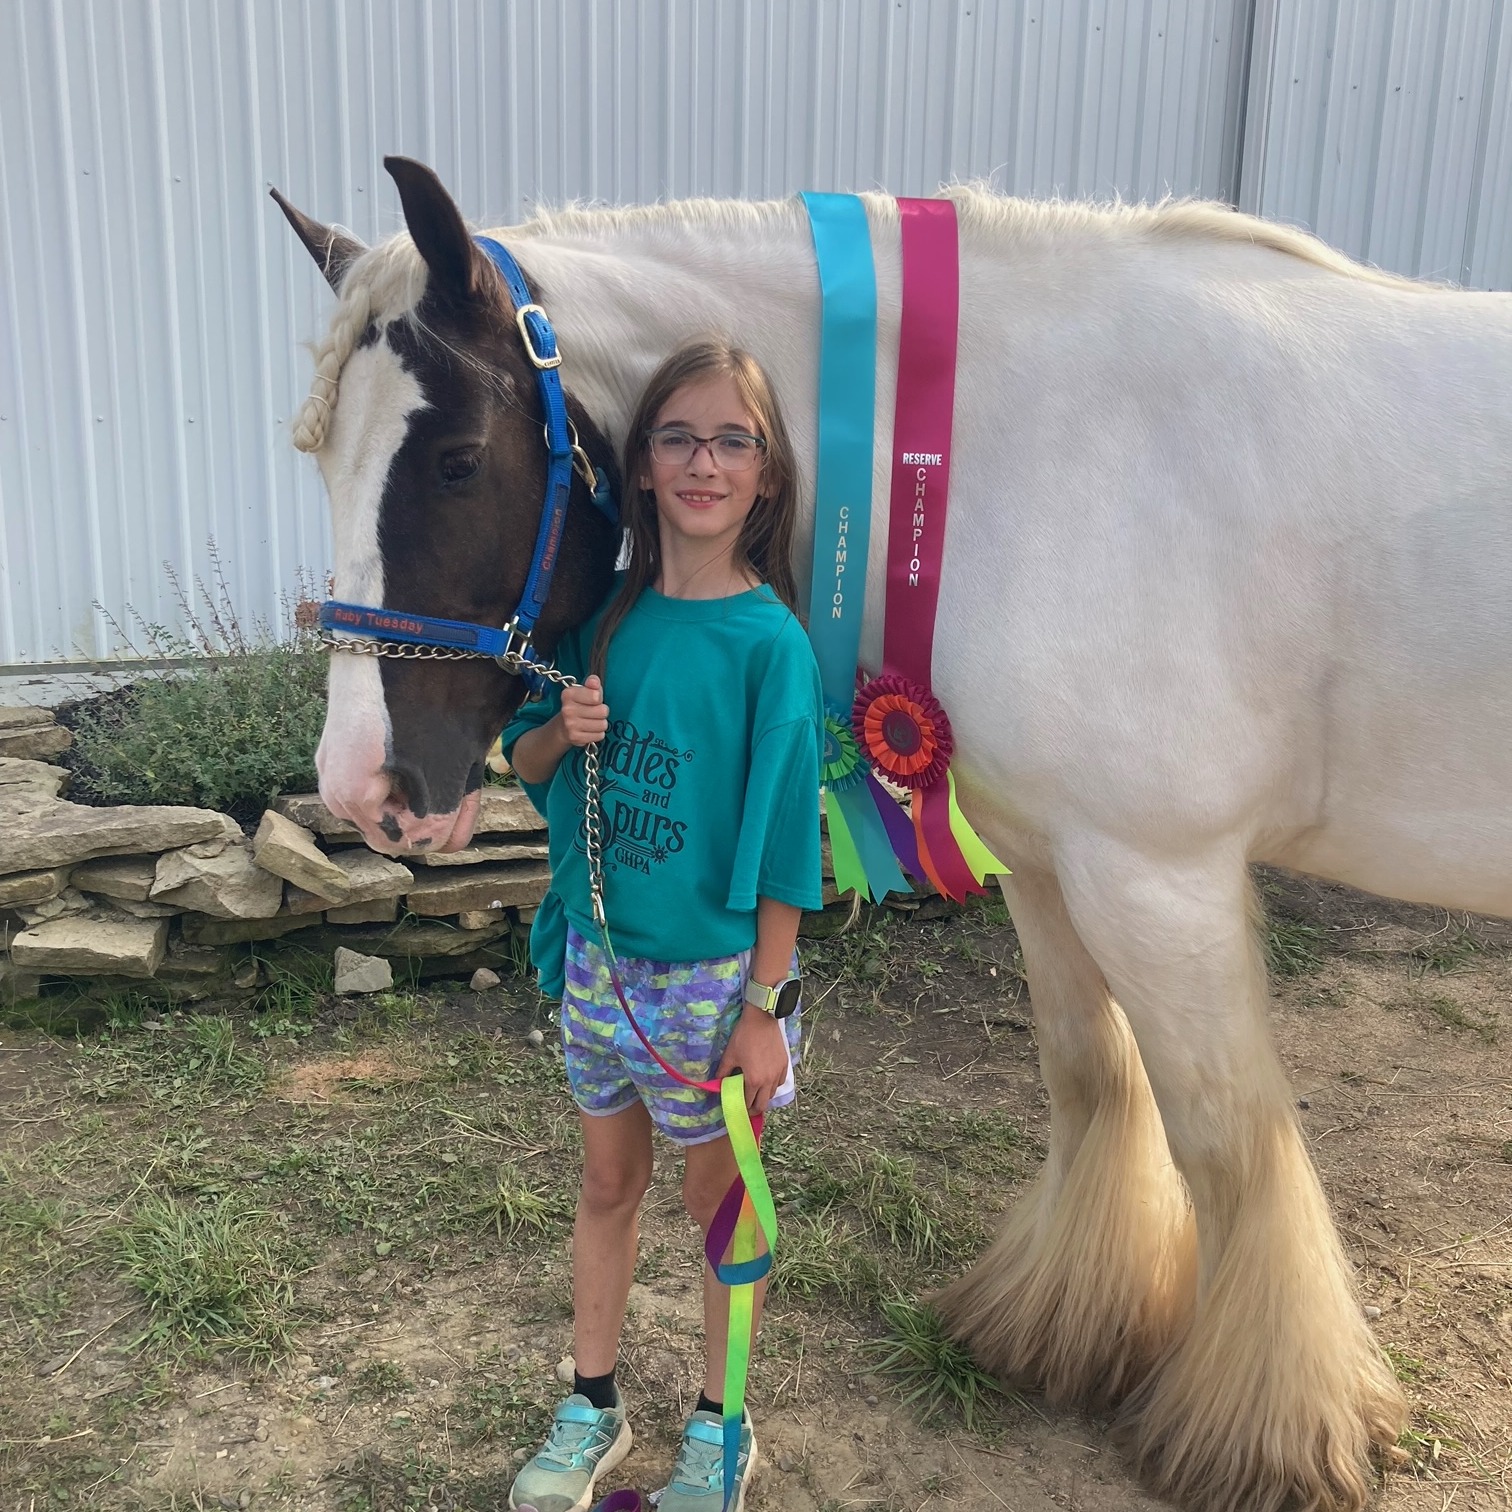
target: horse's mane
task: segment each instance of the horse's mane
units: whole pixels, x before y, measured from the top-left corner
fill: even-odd
[[[1036,239],[1074,234],[1105,239],[1204,240],[1243,244],[1278,252],[1344,276],[1404,290],[1425,290],[1436,286],[1361,264],[1299,228],[1269,222],[1214,201],[1172,198],[1153,204],[1024,199],[1000,194],[977,182],[949,186],[942,192],[956,203],[963,224],[1013,237]],[[426,268],[406,231],[365,252],[348,270],[328,335],[315,350],[316,372],[293,431],[294,445],[305,452],[319,450],[335,402],[342,368],[370,323],[411,320],[425,290]],[[619,207],[575,204],[539,209],[523,224],[494,232],[517,242],[535,239],[609,239],[623,232],[676,235],[689,226],[748,235],[802,219],[796,198],[772,201],[696,198],[656,204]],[[865,194],[870,212],[884,223],[897,218],[896,203],[889,195]]]
[[[1139,203],[1025,199],[1001,195],[980,184],[970,183],[947,187],[943,193],[955,201],[960,212],[980,226],[1020,236],[1083,234],[1109,239],[1143,237],[1154,240],[1203,239],[1242,244],[1275,251],[1354,279],[1419,291],[1436,287],[1431,283],[1380,270],[1349,257],[1302,228],[1263,220],[1218,201],[1189,198],[1167,198],[1153,204]]]

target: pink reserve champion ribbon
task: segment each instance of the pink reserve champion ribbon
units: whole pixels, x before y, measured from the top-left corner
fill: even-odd
[[[938,891],[959,901],[971,893],[984,893],[986,876],[1007,871],[970,828],[959,809],[949,765],[954,746],[949,719],[930,691],[934,627],[939,595],[949,484],[959,317],[959,247],[955,205],[948,199],[900,199],[902,294],[891,481],[883,671],[857,694],[851,717],[858,744],[882,775],[911,790],[910,808],[919,863]]]
[[[959,305],[959,256],[955,205],[949,199],[899,199],[902,251],[902,295],[890,503],[884,669],[928,689],[932,674],[932,647],[943,552],[944,526],[949,487]]]

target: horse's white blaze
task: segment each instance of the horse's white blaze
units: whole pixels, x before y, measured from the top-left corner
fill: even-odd
[[[384,575],[379,536],[379,512],[391,464],[408,432],[411,414],[427,406],[423,389],[382,339],[351,354],[342,373],[340,396],[318,458],[332,505],[336,598],[374,607],[384,606]],[[331,655],[329,712],[316,758],[322,796],[332,812],[358,823],[369,842],[390,847],[377,826],[389,801],[389,781],[384,769],[391,756],[392,731],[377,660],[368,656]]]

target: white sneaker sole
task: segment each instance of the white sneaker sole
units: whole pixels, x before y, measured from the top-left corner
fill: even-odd
[[[595,1486],[603,1476],[618,1466],[629,1454],[633,1445],[633,1433],[627,1419],[622,1425],[620,1431],[599,1462],[581,1497],[569,1508],[567,1512],[588,1512],[595,1499]],[[508,1506],[511,1512],[533,1512],[532,1503],[516,1503],[512,1488],[508,1498]]]

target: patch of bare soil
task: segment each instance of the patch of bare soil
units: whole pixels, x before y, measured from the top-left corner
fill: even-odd
[[[555,1373],[571,1344],[568,1242],[576,1137],[555,1057],[523,1043],[541,1011],[521,984],[492,995],[430,994],[410,1020],[256,1047],[241,1023],[237,1043],[263,1060],[269,1075],[171,1105],[90,1057],[131,1054],[128,1043],[72,1052],[7,1032],[0,1049],[28,1056],[25,1089],[7,1077],[0,1142],[0,1235],[16,1258],[0,1263],[0,1512],[52,1505],[98,1508],[496,1509],[562,1390]],[[811,949],[805,1083],[797,1108],[774,1121],[768,1152],[792,1268],[771,1302],[751,1384],[762,1466],[747,1503],[750,1512],[940,1512],[946,1508],[1147,1512],[1158,1505],[1134,1484],[1102,1421],[1052,1412],[1036,1399],[986,1397],[970,1430],[956,1416],[926,1421],[878,1364],[879,1300],[894,1288],[916,1297],[965,1264],[1038,1162],[1047,1114],[1015,939],[999,908],[954,918],[870,923]],[[1412,909],[1294,879],[1266,878],[1276,964],[1274,1031],[1376,1330],[1412,1402],[1411,1471],[1390,1476],[1377,1497],[1382,1512],[1480,1512],[1509,1505],[1512,1447],[1512,926]],[[267,1362],[175,1344],[134,1347],[148,1315],[110,1236],[145,1184],[189,1204],[248,1202],[287,1237],[299,1271],[287,1317],[292,1343]],[[624,1344],[621,1375],[638,1440],[623,1477],[647,1488],[662,1484],[698,1383],[701,1261],[670,1152],[660,1151]]]
[[[299,1061],[285,1068],[270,1085],[271,1095],[293,1103],[352,1101],[367,1087],[385,1087],[418,1078],[418,1070],[399,1064],[391,1047],[370,1048],[357,1054],[321,1056]]]

